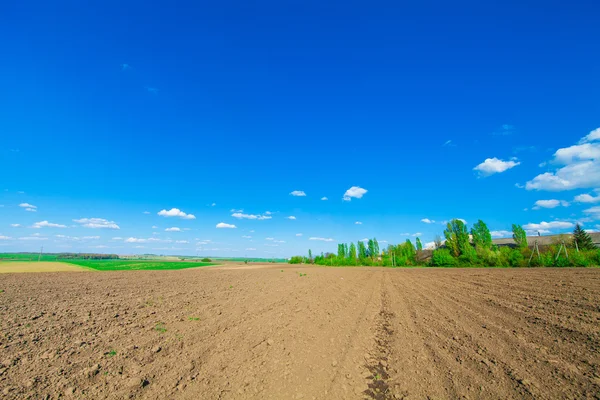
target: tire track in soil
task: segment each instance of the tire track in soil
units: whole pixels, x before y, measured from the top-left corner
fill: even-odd
[[[371,399],[382,400],[393,399],[388,382],[390,376],[388,372],[388,367],[391,356],[391,348],[390,344],[393,339],[394,332],[391,323],[394,314],[390,309],[390,302],[386,284],[388,276],[387,272],[382,272],[382,280],[380,288],[380,309],[375,320],[374,335],[374,341],[375,345],[371,352],[371,358],[365,367],[371,374],[366,378],[372,382],[368,383],[368,387],[363,393]]]

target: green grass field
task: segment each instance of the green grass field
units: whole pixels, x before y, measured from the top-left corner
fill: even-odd
[[[63,262],[88,268],[100,271],[142,270],[174,270],[200,267],[216,265],[212,263],[192,262],[166,262],[156,261],[134,260],[63,260]]]
[[[0,261],[38,261],[39,255],[38,253],[0,253]],[[57,261],[57,254],[42,254],[40,261]]]

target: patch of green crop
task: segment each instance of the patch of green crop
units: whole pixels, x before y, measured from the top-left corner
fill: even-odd
[[[167,262],[152,260],[65,260],[64,262],[92,269],[100,271],[140,270],[175,270],[200,267],[214,265],[213,263],[199,262],[193,262],[167,261]]]
[[[113,348],[112,350],[109,351],[104,354],[108,357],[113,357],[118,354],[117,353]]]
[[[168,331],[163,323],[160,323],[156,325],[154,329],[160,333],[164,333]]]
[[[197,321],[201,319],[198,317],[190,317],[192,316],[188,317],[188,320],[193,321]]]

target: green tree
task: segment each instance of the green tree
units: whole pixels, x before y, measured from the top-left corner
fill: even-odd
[[[416,240],[416,247],[417,251],[421,251],[423,248],[421,241],[419,237],[417,237]]]
[[[578,222],[573,232],[573,237],[572,239],[574,248],[576,242],[578,250],[592,250],[597,249],[590,235],[584,230],[582,228]]]
[[[309,262],[312,263],[313,258],[312,251],[313,250],[309,249],[308,254]]]
[[[380,255],[380,250],[378,242],[376,238],[374,238],[373,241],[373,247],[374,255],[372,257],[374,256],[377,257]]]
[[[477,249],[483,249],[490,250],[492,245],[492,239],[491,234],[486,224],[482,220],[478,220],[478,222],[474,224],[473,228],[471,230],[471,234],[473,239],[473,243]]]
[[[373,239],[369,239],[368,242],[368,256],[372,258],[376,255],[375,250],[374,243]]]
[[[469,234],[466,225],[460,220],[454,219],[447,224],[447,229],[443,232],[446,239],[446,246],[450,252],[454,257],[458,257],[462,254],[469,253],[471,249],[469,241]]]
[[[512,226],[513,238],[518,248],[523,249],[527,248],[528,246],[527,240],[527,236],[525,231],[520,225],[514,224]]]
[[[345,258],[345,255],[344,244],[338,244],[338,254],[337,256],[340,260]]]
[[[358,244],[358,258],[361,260],[363,260],[367,258],[368,257],[367,253],[367,249],[363,241],[359,241]]]
[[[357,257],[357,250],[355,245],[353,244],[355,243],[351,243],[349,249],[349,258],[355,261]]]

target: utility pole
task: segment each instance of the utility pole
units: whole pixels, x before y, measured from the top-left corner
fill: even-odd
[[[43,246],[41,246],[41,248],[40,253],[38,258],[38,262],[40,262],[43,251]]]

